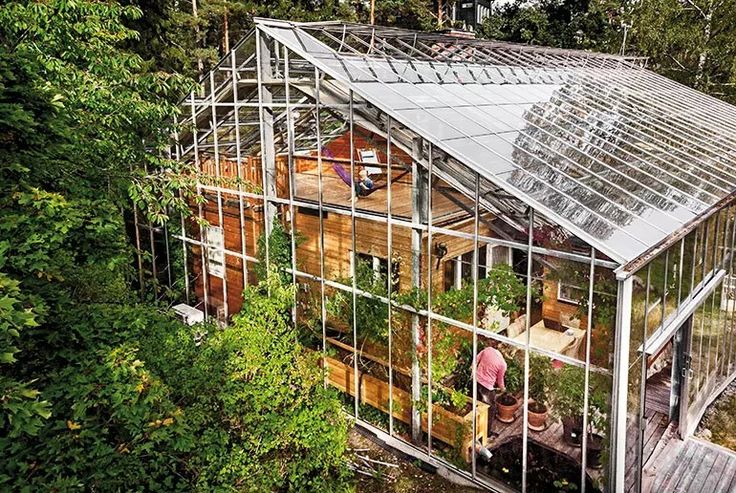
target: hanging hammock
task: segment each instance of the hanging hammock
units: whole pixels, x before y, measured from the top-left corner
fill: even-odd
[[[349,172],[344,169],[339,163],[333,163],[333,169],[347,186],[349,187],[354,184],[357,196],[366,197],[370,195],[379,189],[386,188],[388,184],[388,180],[387,180],[379,185],[375,185],[375,181],[373,187],[369,188],[365,187],[361,181],[351,180],[351,176]],[[404,176],[409,173],[409,171],[405,171],[391,181],[396,182]]]

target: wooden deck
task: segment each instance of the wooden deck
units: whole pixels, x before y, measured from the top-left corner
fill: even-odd
[[[676,492],[687,493],[736,493],[736,453],[696,438],[690,438],[684,441],[680,440],[672,429],[672,434],[662,441],[645,465],[642,477],[642,493]]]
[[[672,433],[676,433],[676,424],[670,423],[669,418],[669,412],[671,388],[671,367],[667,366],[647,380],[644,418],[646,422],[643,439],[642,464],[647,464],[658,447],[669,439]],[[631,422],[627,431],[627,463],[625,491],[634,492],[637,475],[635,469],[639,465],[635,458],[637,446],[637,429],[636,422]]]
[[[432,202],[433,216],[434,223],[461,218],[470,215],[457,204],[464,204],[467,208],[472,208],[472,201],[459,193],[450,191],[443,183],[437,183],[433,188]],[[409,220],[412,215],[412,188],[410,175],[403,175],[398,171],[393,171],[394,178],[391,187],[392,216]],[[326,169],[323,173],[323,203],[333,206],[350,208],[351,189],[337,175],[332,169]],[[319,198],[319,177],[315,170],[297,172],[295,179],[296,189],[295,197],[300,200],[318,202]],[[387,211],[388,188],[385,186],[385,177],[377,182],[378,189],[367,197],[359,198],[356,202],[356,210],[364,212],[371,212],[385,215]],[[441,193],[440,190],[446,190],[448,193]]]
[[[676,492],[681,493],[736,493],[736,453],[710,443],[693,438],[681,440],[675,422],[669,423],[670,370],[668,366],[648,379],[645,415],[647,422],[644,438],[642,481],[642,493]],[[633,471],[627,471],[627,492],[633,491],[635,475]]]
[[[651,412],[646,419],[646,425],[644,433],[644,446],[642,456],[644,464],[647,464],[654,452],[663,440],[666,442],[670,437],[669,433],[676,430],[676,426],[670,424],[667,416],[659,412]],[[629,436],[627,452],[627,456],[632,457],[627,459],[627,464],[625,489],[628,493],[635,491],[635,481],[637,476],[634,468],[638,467],[638,463],[633,459],[637,442],[635,438],[636,434],[636,427],[634,423],[628,431]]]
[[[671,382],[671,367],[667,366],[647,379],[646,392],[646,403],[645,414],[656,412],[668,416],[670,408]]]

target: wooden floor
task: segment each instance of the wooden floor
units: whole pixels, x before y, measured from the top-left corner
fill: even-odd
[[[671,367],[667,366],[654,375],[647,379],[646,394],[646,406],[645,413],[657,412],[669,416],[671,388]]]
[[[736,493],[736,453],[695,438],[681,441],[674,432],[667,440],[663,440],[644,468],[642,478],[642,493],[674,492],[689,493]]]
[[[671,425],[667,416],[659,412],[652,412],[645,416],[646,421],[646,425],[644,433],[644,446],[642,455],[643,463],[647,464],[657,448],[663,440],[666,441],[670,438],[669,432],[676,429],[676,425]],[[637,446],[636,433],[636,424],[634,423],[629,428],[628,433],[627,464],[625,489],[628,493],[635,491],[635,485],[637,476],[635,468],[639,467],[634,455]]]
[[[467,207],[472,208],[472,201],[457,192],[448,191],[451,195],[452,199],[446,194],[438,191],[447,189],[439,183],[433,189],[432,202],[433,220],[438,225],[437,221],[455,219],[469,215],[456,202],[462,203]],[[323,172],[323,203],[333,206],[350,208],[351,189],[337,175],[331,168]],[[410,176],[405,175],[397,181],[392,182],[391,190],[392,216],[411,220],[412,212],[412,187],[410,181]],[[296,174],[296,191],[295,198],[312,202],[319,202],[319,178],[316,171],[304,171]],[[387,210],[388,189],[384,186],[385,178],[381,181],[377,181],[377,186],[382,187],[366,197],[360,198],[356,201],[356,210],[366,212],[386,214]]]
[[[676,431],[676,425],[669,423],[669,412],[671,388],[671,367],[667,366],[654,375],[647,379],[644,418],[646,422],[643,439],[642,464],[647,464],[654,452],[663,440],[669,440],[669,432]],[[634,491],[637,477],[636,470],[638,463],[636,459],[636,452],[638,445],[637,432],[637,423],[632,421],[629,425],[627,432],[627,463],[625,491],[630,492]]]
[[[642,493],[674,492],[679,493],[736,493],[736,453],[692,437],[684,441],[679,438],[677,423],[669,423],[670,373],[671,369],[667,367],[647,380],[647,391],[645,417],[647,421],[644,438],[642,481]],[[627,469],[627,491],[634,491],[635,472]]]

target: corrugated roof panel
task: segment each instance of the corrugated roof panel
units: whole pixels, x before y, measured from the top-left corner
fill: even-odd
[[[476,51],[459,47],[452,52],[463,61],[393,60],[385,57],[339,53],[296,25],[285,26],[263,25],[262,29],[356,93],[483,176],[487,180],[536,209],[610,257],[622,263],[632,261],[736,189],[736,108],[677,84],[665,78],[618,60],[614,65],[603,57],[589,66],[575,57],[567,67],[563,58],[537,53],[486,51],[482,59],[471,56]],[[431,52],[431,46],[423,46],[424,52]]]

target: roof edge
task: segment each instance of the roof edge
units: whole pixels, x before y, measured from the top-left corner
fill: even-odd
[[[666,250],[714,215],[732,202],[736,201],[736,191],[733,191],[708,208],[702,213],[685,224],[682,227],[665,237],[658,243],[648,249],[636,258],[620,266],[615,272],[618,279],[622,280],[627,278],[634,274],[654,258]]]

